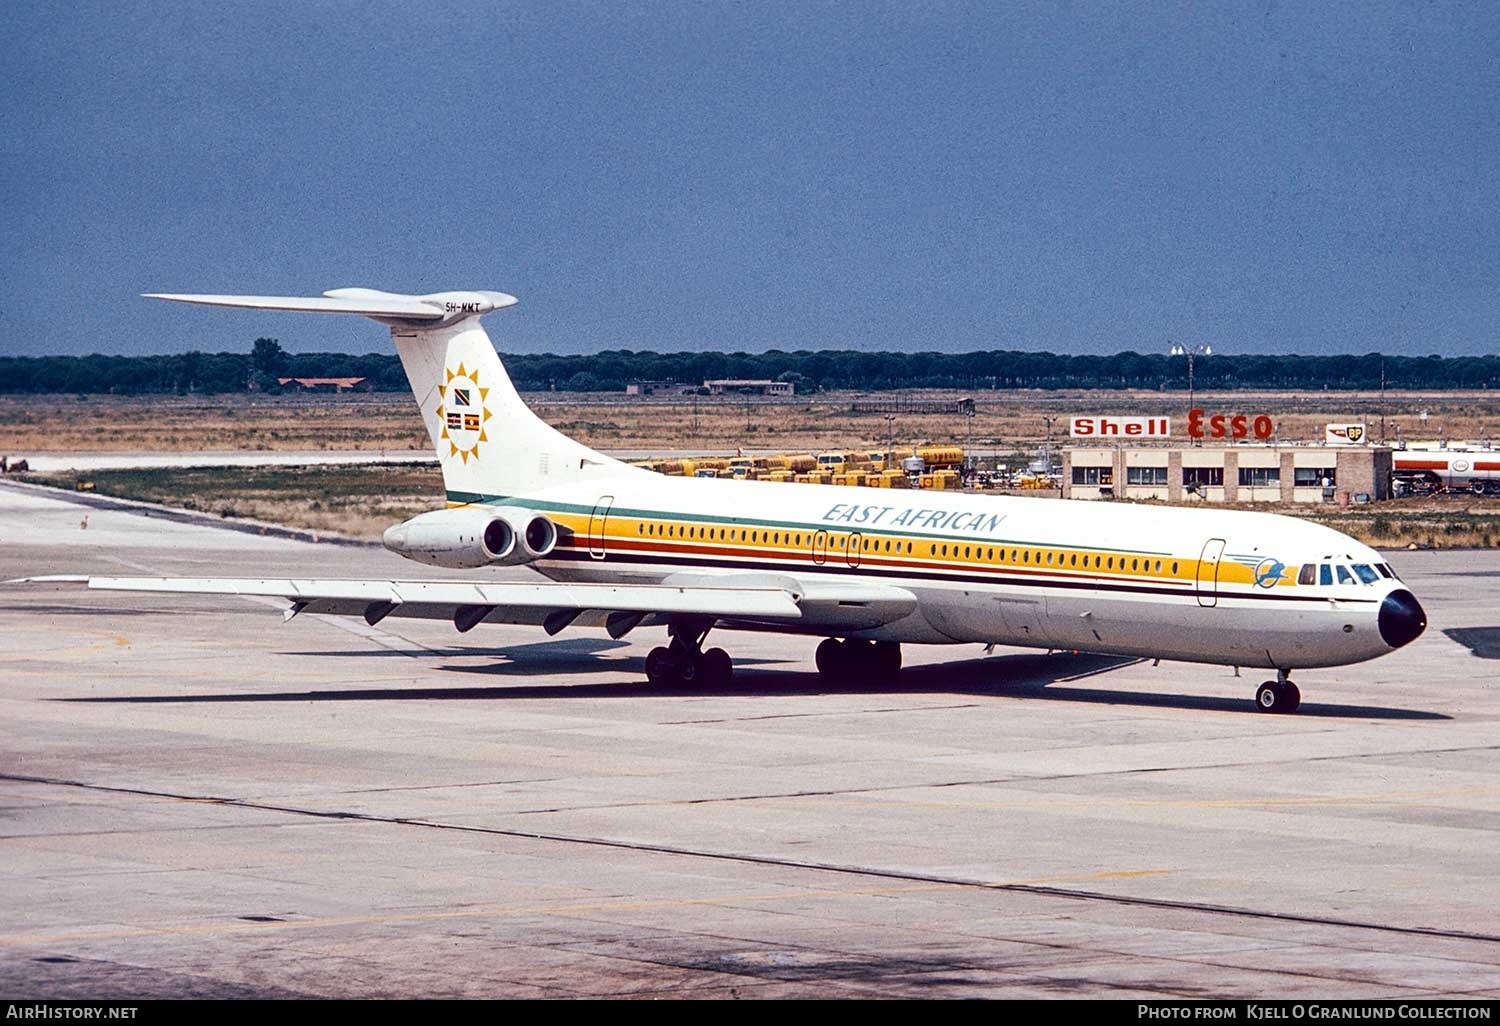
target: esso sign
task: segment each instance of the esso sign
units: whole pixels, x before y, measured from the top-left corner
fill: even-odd
[[[1252,415],[1207,414],[1204,410],[1195,408],[1188,412],[1188,435],[1194,439],[1213,438],[1228,438],[1240,440],[1252,437],[1265,441],[1273,436],[1275,428],[1272,418],[1266,414]]]

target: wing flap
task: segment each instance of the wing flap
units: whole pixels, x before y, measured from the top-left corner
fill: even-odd
[[[831,632],[874,629],[904,618],[917,610],[918,600],[910,590],[896,586],[865,581],[851,581],[800,575],[795,573],[775,573],[753,572],[716,575],[702,572],[684,571],[670,575],[663,583],[688,587],[710,585],[750,588],[779,588],[794,596],[801,612],[801,624]]]
[[[774,573],[721,574],[682,572],[659,584],[590,584],[388,580],[109,577],[56,576],[27,578],[7,583],[86,583],[90,589],[280,598],[291,604],[297,612],[362,617],[372,624],[387,617],[444,620],[474,625],[480,622],[539,625],[554,633],[569,626],[608,627],[613,616],[616,630],[660,623],[673,616],[696,616],[743,623],[796,624],[799,631],[838,632],[875,629],[915,613],[918,599],[904,588],[875,583],[829,580]],[[639,621],[616,614],[641,614]]]
[[[606,613],[640,613],[643,617],[681,615],[785,621],[798,621],[802,615],[796,597],[782,588],[753,587],[466,582],[219,578],[87,577],[89,589],[282,598],[300,607],[299,612],[381,618],[394,617],[454,620],[465,610],[464,619],[486,610],[475,622],[542,624],[558,612],[579,611],[573,621],[581,625],[601,622]],[[591,610],[600,616],[585,616]]]

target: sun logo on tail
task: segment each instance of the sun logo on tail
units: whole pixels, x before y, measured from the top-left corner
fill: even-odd
[[[435,411],[442,429],[439,437],[448,443],[450,448],[448,456],[460,456],[466,465],[469,458],[479,459],[481,444],[488,441],[486,423],[493,415],[485,404],[490,389],[479,386],[478,371],[468,371],[461,361],[456,369],[446,368],[446,381],[438,389],[441,400]]]

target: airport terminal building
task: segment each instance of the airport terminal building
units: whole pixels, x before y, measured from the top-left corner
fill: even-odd
[[[1384,446],[1256,443],[1195,445],[1186,443],[1155,444],[1140,442],[1108,444],[1100,442],[1065,447],[1062,459],[1062,493],[1065,498],[1091,499],[1106,498],[1153,499],[1178,501],[1196,494],[1210,502],[1363,502],[1390,498],[1393,450]]]

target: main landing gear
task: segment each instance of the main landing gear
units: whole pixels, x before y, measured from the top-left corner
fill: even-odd
[[[653,648],[646,658],[645,670],[648,681],[654,685],[694,688],[720,688],[728,685],[733,677],[732,660],[725,650],[716,647],[703,652],[702,644],[712,624],[674,623],[669,625],[670,642],[668,646]]]
[[[900,645],[894,642],[878,642],[853,639],[839,640],[829,638],[820,643],[816,650],[815,660],[821,679],[835,683],[873,683],[886,684],[894,682],[898,676],[902,661]]]
[[[1264,682],[1256,691],[1256,703],[1260,711],[1270,713],[1293,713],[1297,711],[1301,700],[1300,690],[1289,678],[1288,670],[1278,669],[1277,680]]]

